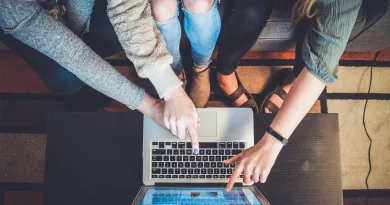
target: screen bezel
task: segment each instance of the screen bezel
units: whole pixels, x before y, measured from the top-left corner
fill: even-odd
[[[165,186],[161,186],[155,187],[157,186],[147,186],[145,185],[142,187],[141,188],[132,204],[135,205],[140,205],[143,199],[149,188],[181,188],[179,187],[175,187],[169,186],[171,187]],[[249,188],[262,205],[270,205],[270,204],[256,187],[252,186],[244,186],[242,187],[235,187],[238,188]],[[189,186],[187,187],[181,187],[184,188],[200,188],[196,186]],[[203,187],[206,188],[225,188],[223,187]]]

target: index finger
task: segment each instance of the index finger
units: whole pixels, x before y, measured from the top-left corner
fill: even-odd
[[[242,172],[244,168],[244,166],[241,162],[235,169],[231,176],[231,178],[230,178],[226,188],[227,192],[230,192],[232,188],[234,185],[234,183],[238,177],[239,177]]]
[[[194,125],[189,125],[187,129],[188,129],[189,134],[192,144],[193,153],[196,154],[200,153],[199,152],[199,143],[197,131]]]

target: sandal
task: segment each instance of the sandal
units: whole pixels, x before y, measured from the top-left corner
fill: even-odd
[[[233,104],[238,98],[244,94],[246,95],[248,99],[246,102],[239,106],[240,107],[247,107],[252,109],[254,113],[258,113],[259,111],[257,104],[255,100],[251,94],[245,89],[241,83],[241,82],[237,73],[235,72],[238,84],[238,87],[233,93],[225,97],[228,99],[228,103],[233,106],[234,106]]]
[[[283,101],[283,103],[285,99],[287,95],[287,94],[283,89],[283,87],[287,85],[292,83],[295,78],[295,77],[292,72],[293,71],[288,70],[288,71],[286,74],[284,82],[280,85],[274,90],[266,96],[261,106],[260,112],[265,113],[265,108],[267,108],[273,113],[277,113],[280,109],[280,107],[279,107],[273,103],[270,99],[273,94],[275,94],[279,96]]]

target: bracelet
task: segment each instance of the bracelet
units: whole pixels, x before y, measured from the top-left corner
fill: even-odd
[[[283,137],[278,133],[275,131],[270,127],[269,126],[266,130],[266,132],[274,137],[280,141],[283,145],[284,147],[288,142],[288,140]]]

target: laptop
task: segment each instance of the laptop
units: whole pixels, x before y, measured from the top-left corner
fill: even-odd
[[[151,119],[145,116],[144,118],[143,137],[143,181],[144,185],[139,192],[133,204],[151,205],[156,204],[225,204],[268,205],[269,203],[259,191],[254,186],[243,184],[243,174],[235,181],[238,185],[230,192],[226,192],[225,187],[234,169],[237,164],[225,165],[223,161],[233,156],[238,154],[247,148],[253,146],[254,141],[253,114],[252,110],[248,108],[207,108],[198,110],[201,120],[201,124],[197,129],[199,137],[199,155],[193,154],[190,139],[181,140],[163,128]]]

